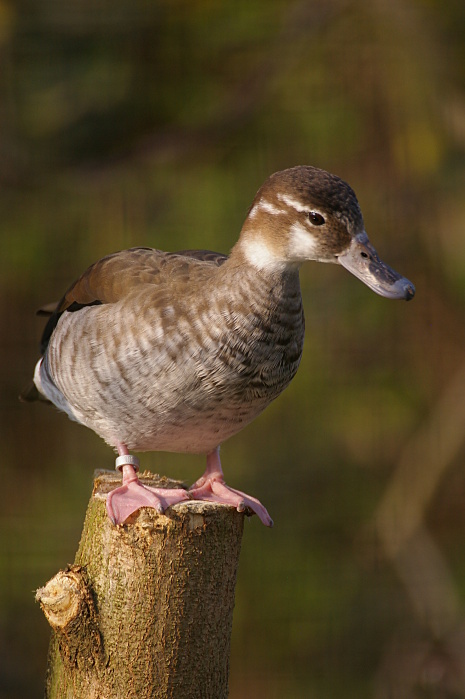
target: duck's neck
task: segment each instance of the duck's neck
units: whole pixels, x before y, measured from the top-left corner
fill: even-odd
[[[287,275],[298,275],[300,264],[286,259],[283,240],[278,231],[269,228],[265,230],[253,225],[247,219],[242,229],[239,239],[231,251],[230,260],[239,260],[241,264],[245,264],[253,268],[262,274],[272,276]]]
[[[247,390],[264,399],[266,404],[280,393],[293,377],[299,364],[302,352],[305,324],[302,305],[298,268],[272,265],[253,265],[241,244],[236,244],[230,257],[218,270],[221,281],[216,288],[227,288],[227,294],[221,294],[221,314],[229,333],[229,347],[232,354],[238,350],[247,358],[249,382]]]
[[[252,312],[261,313],[269,317],[275,315],[285,315],[290,312],[295,321],[300,316],[302,304],[299,276],[299,269],[297,265],[276,264],[267,254],[266,249],[260,248],[260,243],[255,247],[255,243],[252,238],[246,238],[242,236],[234,247],[226,263],[217,270],[231,290],[231,298],[241,298],[242,302],[250,307]]]

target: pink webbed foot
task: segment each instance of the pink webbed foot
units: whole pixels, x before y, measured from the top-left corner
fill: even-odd
[[[117,468],[122,468],[123,478],[123,484],[107,495],[106,505],[107,513],[113,524],[122,524],[133,513],[142,507],[153,507],[157,512],[162,513],[170,506],[182,501],[188,500],[189,496],[184,489],[173,489],[155,488],[143,485],[137,476],[138,461],[136,457],[123,453],[117,460]]]
[[[192,485],[188,492],[190,497],[193,499],[209,501],[233,505],[239,512],[243,512],[246,508],[250,508],[259,517],[263,524],[270,527],[273,526],[273,521],[266,509],[257,499],[229,486],[225,483],[220,461],[218,448],[207,456],[207,467],[205,472],[201,478]]]

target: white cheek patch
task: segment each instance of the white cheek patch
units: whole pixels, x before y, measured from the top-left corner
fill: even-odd
[[[294,223],[289,230],[289,241],[287,251],[289,259],[297,261],[304,261],[318,258],[317,252],[318,246],[316,239],[309,231],[307,228],[298,223]]]
[[[252,239],[243,242],[242,249],[249,264],[250,264],[259,269],[279,270],[285,267],[285,262],[277,258],[268,245],[262,240]]]

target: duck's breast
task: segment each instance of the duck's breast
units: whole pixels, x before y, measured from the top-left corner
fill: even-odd
[[[75,313],[64,313],[50,341],[41,373],[43,386],[48,382],[48,396],[57,405],[56,391],[63,397],[58,407],[66,410],[71,417],[93,429],[109,443],[124,442],[130,449],[207,452],[241,429],[266,407],[288,384],[296,372],[301,355],[303,338],[303,317],[298,282],[266,284],[262,278],[235,277],[235,286],[227,285],[228,293],[218,284],[202,283],[195,294],[188,292],[172,294],[148,287],[135,290],[117,303],[84,308]]]

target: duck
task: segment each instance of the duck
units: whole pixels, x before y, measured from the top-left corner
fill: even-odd
[[[274,523],[261,501],[226,484],[220,460],[220,446],[252,421],[285,390],[297,372],[303,349],[305,323],[299,279],[300,266],[309,261],[340,264],[378,294],[390,299],[411,300],[416,292],[413,284],[381,260],[366,233],[362,213],[354,190],[340,177],[313,166],[298,166],[273,173],[260,188],[250,206],[238,240],[228,255],[208,250],[163,251],[148,247],[135,247],[107,255],[90,266],[68,289],[58,303],[45,311],[48,316],[41,343],[41,355],[34,370],[34,397],[48,400],[72,420],[91,429],[118,453],[115,468],[122,472],[122,484],[106,497],[106,510],[113,525],[121,525],[141,507],[150,507],[161,513],[174,504],[190,499],[224,503],[246,513],[256,514],[267,527]],[[161,451],[206,455],[206,472],[187,490],[155,488],[142,484],[138,476],[139,460],[132,452]]]

